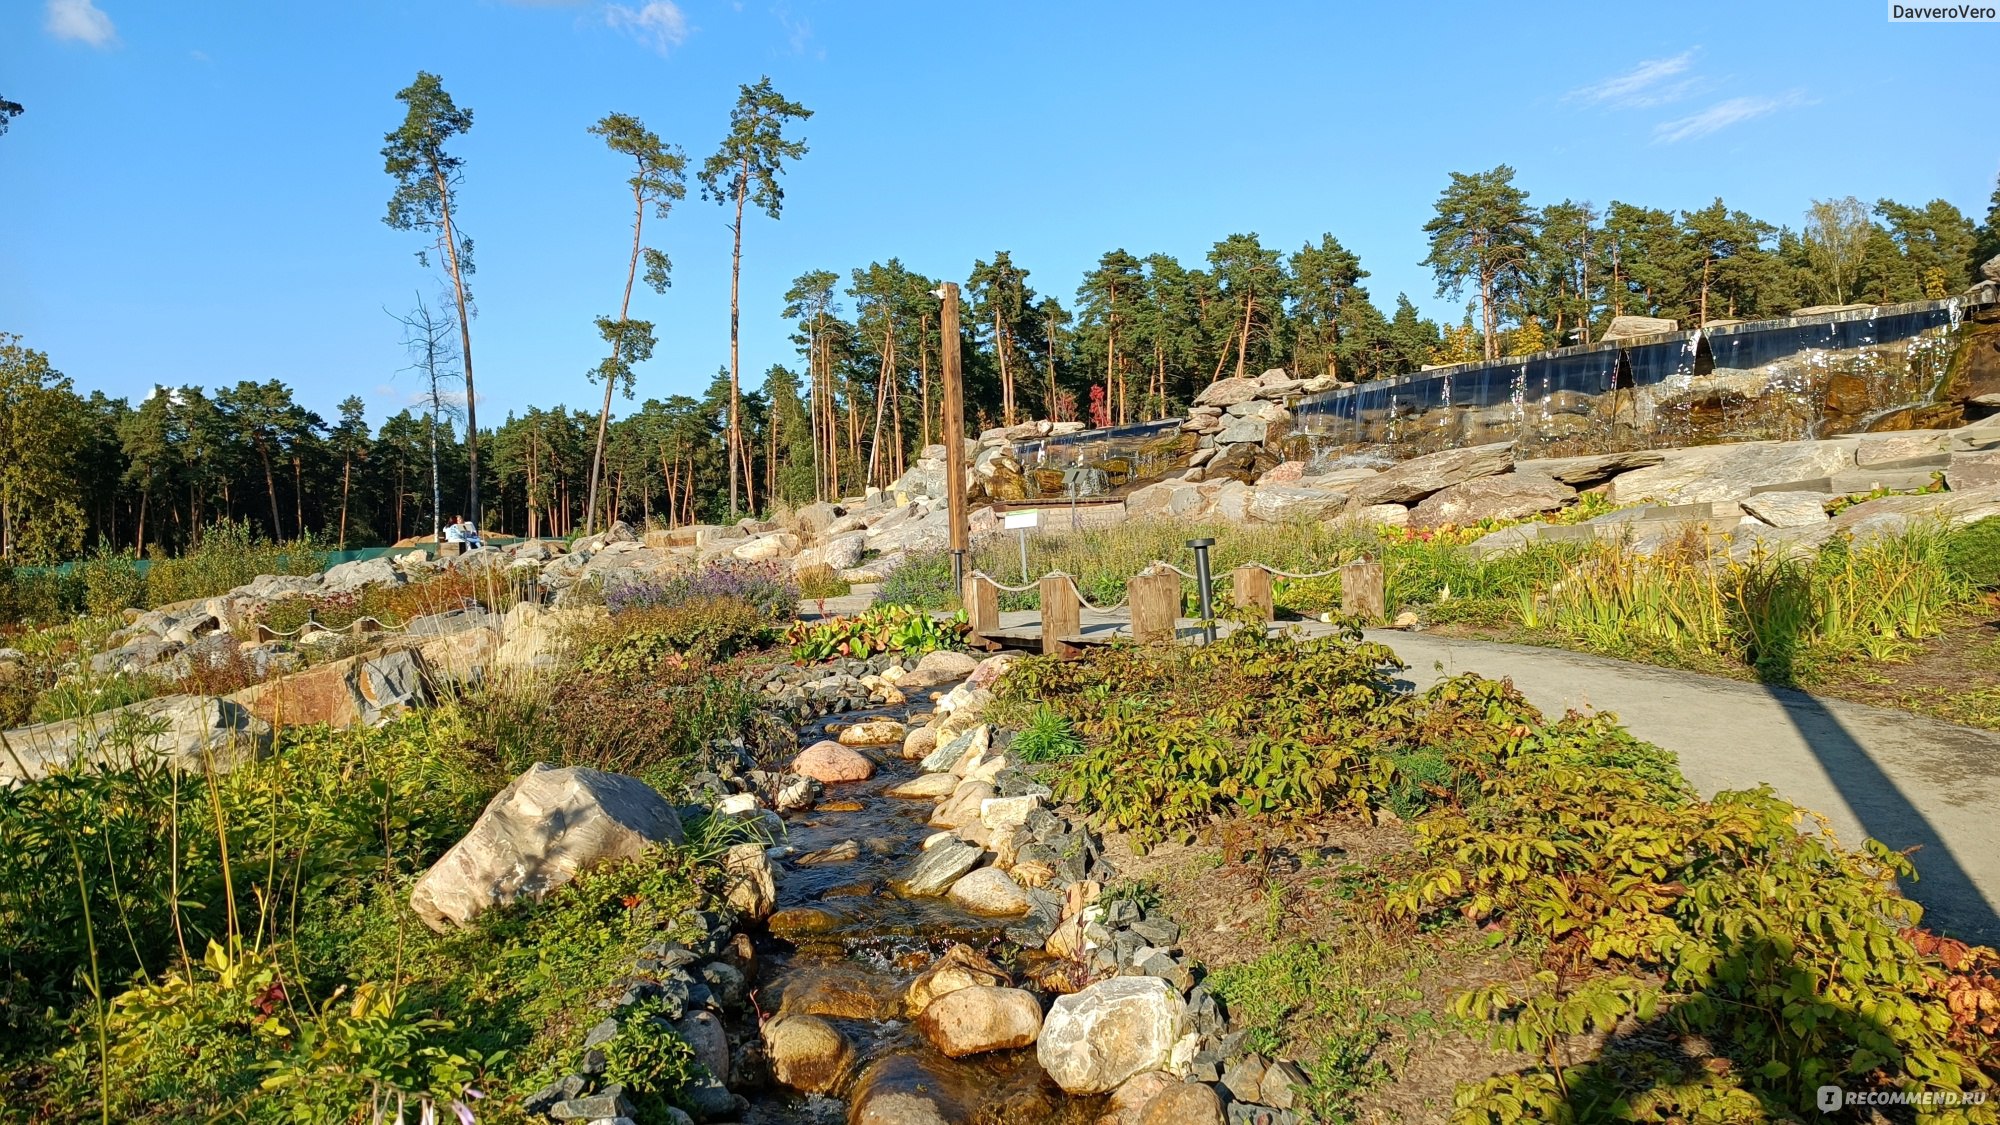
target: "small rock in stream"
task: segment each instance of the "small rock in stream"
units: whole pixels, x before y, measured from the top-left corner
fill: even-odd
[[[902,884],[903,893],[914,896],[939,895],[979,863],[984,853],[982,849],[948,838],[924,852]]]

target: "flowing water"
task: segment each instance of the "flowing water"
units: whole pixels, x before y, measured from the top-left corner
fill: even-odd
[[[953,1060],[932,1048],[903,1010],[906,985],[958,941],[1017,972],[1043,956],[1038,950],[1012,957],[1001,931],[1014,920],[975,916],[942,897],[903,897],[892,886],[916,862],[935,802],[891,797],[883,792],[920,775],[918,763],[901,760],[898,747],[868,752],[882,761],[875,776],[863,782],[828,785],[817,808],[785,815],[792,856],[780,863],[774,933],[758,938],[757,1006],[767,1018],[779,1011],[815,1013],[840,1028],[857,1050],[857,1078],[835,1094],[854,1099],[872,1091],[921,1090],[947,1108],[946,1119],[979,1125],[1080,1125],[1095,1119],[1103,1099],[1069,1098],[1043,1074],[1032,1047]],[[753,1101],[745,1125],[794,1125],[844,1120],[824,1102],[774,1084],[761,1091],[740,1090]],[[905,706],[831,715],[800,728],[800,746],[811,745],[847,725],[879,717],[921,720],[944,687],[913,693]],[[855,859],[800,866],[796,858],[848,842],[858,845]],[[804,916],[806,933],[789,922],[800,909],[823,913]]]

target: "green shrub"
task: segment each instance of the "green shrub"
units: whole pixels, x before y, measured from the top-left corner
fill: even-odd
[[[708,598],[664,606],[627,609],[612,620],[615,635],[586,649],[580,661],[585,672],[625,680],[653,675],[665,662],[691,660],[700,663],[729,658],[739,652],[760,647],[774,635],[767,618],[752,604],[733,598]]]
[[[864,659],[883,652],[918,655],[963,644],[970,631],[963,611],[946,619],[906,605],[875,606],[856,615],[795,622],[784,635],[798,661],[815,662],[840,657]]]
[[[223,520],[205,527],[198,543],[177,557],[152,557],[146,573],[146,605],[157,606],[218,595],[263,575],[310,575],[325,569],[325,548],[311,537],[282,543],[269,542],[253,531],[248,521]]]
[[[152,1125],[213,1119],[329,1124],[371,1119],[371,1107],[406,1102],[412,1120],[428,1105],[438,1120],[454,1120],[453,1101],[508,1121],[507,1105],[569,1066],[596,1003],[613,997],[646,942],[694,938],[685,914],[718,901],[718,864],[697,849],[662,848],[586,873],[538,903],[521,902],[465,929],[434,935],[407,908],[413,879],[459,839],[512,769],[468,720],[512,725],[503,707],[491,704],[446,707],[368,730],[292,729],[274,755],[210,781],[157,766],[63,773],[0,792],[0,947],[8,952],[0,982],[0,1068],[10,1121],[96,1118],[101,1082],[112,1118]],[[672,1098],[688,1072],[673,1044],[661,1041],[609,1052],[639,1095]],[[566,756],[559,726],[532,731],[540,760]],[[655,703],[673,721],[702,702],[701,693]],[[111,1060],[105,1076],[93,1028],[100,1011]],[[87,994],[92,976],[105,986],[101,1010]]]
[[[1545,719],[1509,685],[1463,676],[1417,694],[1393,692],[1380,674],[1393,655],[1354,636],[1308,641],[1244,630],[1208,647],[1103,650],[1069,662],[1030,657],[1014,665],[999,686],[1005,708],[1040,699],[1077,723],[1088,749],[1060,772],[1056,791],[1106,825],[1128,830],[1138,846],[1235,815],[1264,835],[1301,815],[1408,809],[1416,855],[1394,863],[1379,923],[1411,940],[1419,929],[1471,923],[1545,961],[1547,971],[1470,991],[1454,1004],[1458,1017],[1491,1022],[1495,1046],[1539,1061],[1457,1090],[1453,1122],[1738,1121],[1809,1118],[1820,1085],[1859,1090],[1985,1090],[2000,1059],[2000,957],[1918,929],[1923,909],[1897,892],[1909,860],[1872,840],[1852,853],[1767,789],[1699,798],[1664,753],[1633,739],[1605,715]],[[1294,947],[1251,967],[1212,978],[1267,1048],[1329,978],[1324,949]],[[1363,1022],[1326,1041],[1308,1104],[1338,1109],[1342,1089],[1321,1083],[1321,1073],[1367,1076],[1368,1054],[1382,1029]],[[1577,1040],[1636,1025],[1672,1040],[1716,1044],[1716,1057],[1622,1051],[1574,1064]],[[1952,1120],[1991,1121],[1990,1107],[1979,1106]]]
[[[101,547],[92,557],[76,565],[76,570],[83,585],[85,611],[93,615],[107,616],[116,615],[126,608],[143,607],[146,603],[146,582],[134,552],[112,552],[108,547]]]
[[[622,1016],[618,1033],[601,1047],[605,1055],[604,1080],[624,1086],[635,1105],[637,1121],[668,1121],[668,1107],[689,1108],[676,1097],[680,1091],[707,1073],[697,1060],[693,1048],[675,1033],[664,1001],[654,999],[635,1004]]]
[[[106,676],[86,674],[61,678],[35,698],[31,707],[30,722],[41,723],[77,719],[139,702],[160,693],[160,683],[142,676],[118,673]]]
[[[742,737],[755,755],[766,761],[797,745],[791,730],[761,708],[765,698],[732,670],[715,668],[695,661],[661,660],[648,675],[603,675],[576,668],[558,673],[544,692],[488,701],[481,713],[481,739],[507,770],[517,772],[537,761],[586,766],[638,776],[665,792],[675,792],[692,771],[703,767],[707,751],[716,741]]]
[[[1083,750],[1083,744],[1070,720],[1060,712],[1047,706],[1038,706],[1029,718],[1027,725],[1016,734],[1010,752],[1023,761],[1033,763],[1053,762],[1073,757]]]
[[[1879,661],[1905,657],[1918,639],[1937,635],[1971,591],[1948,561],[1950,539],[1934,528],[1921,529],[1859,545],[1837,537],[1807,556],[1758,554],[1740,563],[1699,552],[1637,557],[1618,545],[1598,546],[1578,560],[1531,609],[1547,627],[1584,647],[1617,655],[1632,653],[1687,662],[1722,661],[1754,667],[1765,679],[1781,682],[1808,680],[1838,663],[1860,659]]]
[[[958,603],[959,595],[951,582],[951,561],[948,552],[941,550],[911,551],[901,565],[884,577],[877,590],[876,605],[901,606],[933,611],[949,609]]]
[[[1955,530],[1947,536],[1945,551],[1948,562],[1954,572],[1973,587],[1984,589],[2000,588],[2000,516],[1994,516]]]
[[[73,569],[65,573],[55,568],[27,570],[0,563],[0,624],[51,624],[63,622],[84,611],[85,595],[82,579]]]

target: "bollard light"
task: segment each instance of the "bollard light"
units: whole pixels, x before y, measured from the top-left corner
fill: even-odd
[[[951,567],[953,582],[953,587],[962,602],[963,598],[965,571],[965,556],[967,552],[962,549],[951,549],[949,553],[951,560]]]
[[[1202,618],[1205,641],[1212,644],[1216,639],[1216,627],[1213,619],[1211,574],[1208,550],[1214,543],[1213,538],[1200,538],[1187,541],[1186,545],[1194,551],[1200,613]]]

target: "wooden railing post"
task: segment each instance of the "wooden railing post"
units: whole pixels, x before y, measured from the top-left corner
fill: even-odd
[[[998,587],[990,580],[978,573],[966,577],[963,599],[972,635],[977,638],[999,630]]]
[[[1231,575],[1232,595],[1234,606],[1256,609],[1265,621],[1275,620],[1275,608],[1272,573],[1261,566],[1242,566],[1234,569]]]
[[[1132,635],[1135,642],[1145,644],[1172,642],[1176,637],[1183,593],[1180,575],[1169,572],[1135,576],[1128,584]]]
[[[1340,571],[1343,615],[1358,617],[1368,623],[1381,623],[1386,617],[1385,575],[1382,564],[1372,559],[1363,559],[1344,565]]]
[[[1070,647],[1064,644],[1064,639],[1076,635],[1080,630],[1080,601],[1072,580],[1064,576],[1047,576],[1039,580],[1039,594],[1041,606],[1041,641],[1043,654],[1069,653]]]

